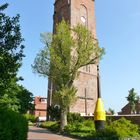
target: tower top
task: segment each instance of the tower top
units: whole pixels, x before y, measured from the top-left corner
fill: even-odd
[[[55,0],[54,7],[54,26],[64,18],[67,22],[69,22],[71,26],[74,26],[78,24],[79,23],[84,24],[93,34],[94,38],[96,38],[96,33],[95,18],[95,14],[94,9],[95,11],[94,4],[94,0]]]

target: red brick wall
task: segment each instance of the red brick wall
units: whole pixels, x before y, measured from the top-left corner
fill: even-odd
[[[92,114],[94,111],[95,107],[95,103],[97,99],[97,66],[95,65],[88,65],[89,69],[87,70],[86,71],[86,66],[79,69],[80,73],[79,77],[74,82],[74,84],[77,88],[78,89],[77,96],[84,97],[85,97],[85,91],[86,89],[87,98],[90,98],[93,100],[89,100],[87,99],[87,115]],[[71,20],[70,19],[71,26],[74,26],[78,24],[78,23],[83,24],[81,20],[81,17],[84,16],[86,20],[86,25],[88,29],[92,32],[94,37],[96,38],[96,33],[95,16],[94,1],[92,0],[71,0],[70,16]],[[76,104],[72,107],[70,109],[71,112],[76,112],[85,113],[85,100],[83,99],[79,99]]]
[[[87,25],[88,23],[87,27],[92,31],[95,38],[96,38],[96,28],[95,15],[94,0],[71,0],[71,12],[70,10],[71,14],[71,26],[73,26],[77,24],[77,23],[81,23],[81,16],[83,16],[79,13],[81,13],[80,9],[81,11],[81,5],[85,7],[87,10],[87,23],[88,21]]]
[[[46,110],[35,110],[35,115],[34,113],[35,117],[46,117]]]
[[[46,112],[47,107],[47,103],[45,103],[41,102],[41,99],[46,99],[43,97],[37,97],[39,96],[35,97],[34,101],[35,107],[34,114],[36,117],[40,117],[38,116],[42,117],[46,117],[46,114],[47,110]]]

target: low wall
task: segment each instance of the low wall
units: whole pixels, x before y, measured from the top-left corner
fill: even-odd
[[[131,121],[131,122],[140,126],[140,115],[109,115],[106,117],[111,117],[113,121],[114,120],[117,120],[123,117],[126,118],[126,119]]]
[[[140,115],[107,115],[106,117],[108,118],[106,119],[110,118],[114,121],[119,119],[123,117],[126,118],[126,119],[131,121],[131,122],[140,126]],[[94,119],[94,117],[92,116],[86,116],[83,118],[88,119]]]

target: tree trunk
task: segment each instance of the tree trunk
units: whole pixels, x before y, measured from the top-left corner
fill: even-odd
[[[131,114],[136,114],[136,112],[135,103],[131,104]]]
[[[65,126],[67,125],[67,111],[65,110],[61,110],[61,119],[60,123],[61,121],[61,126],[60,127],[61,131],[63,131]]]

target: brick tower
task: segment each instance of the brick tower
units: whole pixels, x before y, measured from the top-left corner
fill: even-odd
[[[96,38],[95,16],[94,11],[94,0],[55,0],[54,7],[54,17],[53,15],[54,23],[54,30],[56,25],[56,24],[62,20],[63,17],[67,22],[69,22],[71,26],[75,26],[78,23],[84,24],[93,34],[94,38]],[[74,106],[73,105],[70,109],[70,112],[78,112],[82,114],[80,115],[92,115],[93,111],[94,113],[95,103],[97,99],[97,66],[95,65],[87,65],[78,70],[80,71],[80,73],[79,78],[74,81],[74,84],[77,88],[78,89],[77,94],[78,99]],[[48,105],[51,105],[52,89],[52,85],[50,81],[49,82],[48,101]]]

